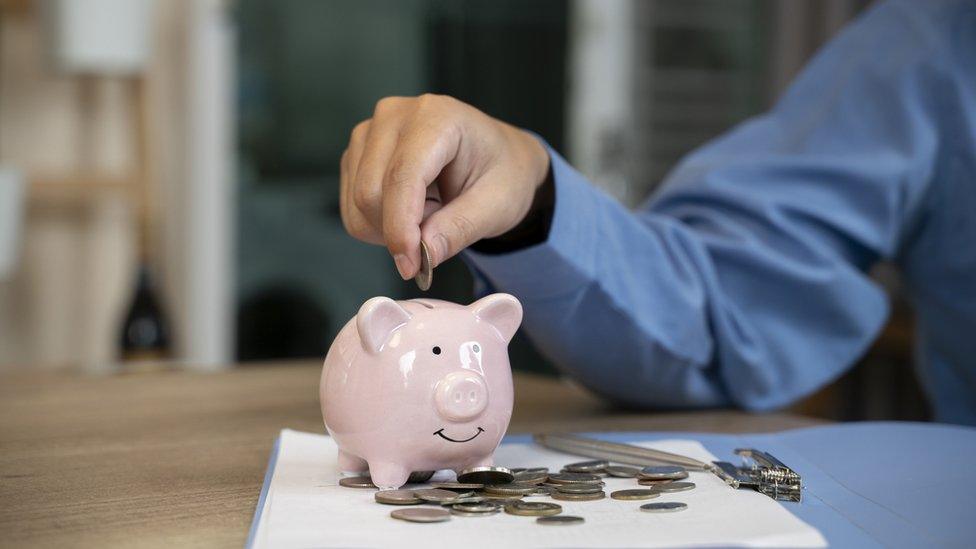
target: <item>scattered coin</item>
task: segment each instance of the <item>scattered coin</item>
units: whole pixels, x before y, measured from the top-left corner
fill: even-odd
[[[609,476],[624,478],[636,478],[640,472],[640,469],[628,466],[607,466],[604,470]]]
[[[449,521],[451,516],[448,511],[442,509],[428,508],[411,508],[407,509],[398,509],[391,512],[391,517],[411,522],[426,523]]]
[[[410,474],[406,482],[410,484],[418,484],[427,482],[435,473],[435,471],[417,471]]]
[[[594,493],[603,491],[603,484],[587,483],[580,483],[578,484],[564,484],[555,486],[552,490],[564,493]]]
[[[494,511],[484,512],[471,512],[460,510],[456,508],[452,508],[450,512],[453,515],[465,517],[484,517],[493,515],[499,512],[501,509],[495,509]]]
[[[600,477],[589,473],[560,473],[549,475],[548,479],[552,483],[562,484],[577,483],[590,483],[600,481]]]
[[[530,496],[548,496],[552,494],[553,488],[547,486],[543,486],[535,486],[535,490],[531,493],[525,495]],[[570,486],[569,484],[565,486]]]
[[[644,489],[627,489],[615,491],[610,494],[611,498],[621,500],[636,500],[651,499],[659,496],[660,492],[656,490]]]
[[[548,474],[549,470],[547,467],[532,467],[528,468],[524,468],[521,472],[532,473],[544,473]]]
[[[457,477],[457,481],[461,483],[476,483],[486,485],[492,484],[495,485],[510,483],[514,480],[514,476],[507,468],[501,467],[495,467],[478,467],[462,471]]]
[[[535,520],[538,524],[551,525],[564,525],[579,524],[584,522],[583,517],[567,515],[556,515],[554,516],[545,516],[539,517]]]
[[[521,497],[513,496],[505,496],[486,494],[482,494],[483,499],[488,502],[493,502],[498,504],[502,506],[512,504],[512,503],[522,501]]]
[[[446,501],[441,503],[441,505],[446,506],[452,506],[465,503],[481,503],[486,501],[484,497],[476,495],[466,496],[468,495],[460,495],[457,499]]]
[[[344,477],[339,480],[339,485],[344,487],[353,488],[364,488],[375,489],[376,487],[369,476],[356,476],[352,477]]]
[[[439,503],[451,502],[456,500],[462,495],[456,492],[450,490],[435,488],[428,489],[421,489],[412,491],[416,497],[424,501]],[[468,493],[467,495],[473,495],[473,493]]]
[[[660,480],[646,479],[642,479],[638,478],[638,484],[644,486],[658,486],[669,483],[674,482],[673,480],[669,479]]]
[[[422,503],[424,501],[415,495],[413,490],[383,490],[375,493],[373,498],[379,503],[397,505],[413,505]]]
[[[690,490],[696,487],[695,483],[691,482],[680,482],[673,482],[660,485],[654,488],[655,490],[663,493],[666,492],[680,492]]]
[[[460,492],[464,492],[472,490],[476,490],[484,488],[484,485],[479,483],[444,482],[436,482],[431,484],[432,487]]]
[[[676,466],[655,466],[642,468],[638,475],[638,478],[656,480],[667,480],[665,479],[676,480],[683,479],[688,477],[688,473],[684,468]]]
[[[564,471],[576,473],[592,473],[601,472],[611,465],[605,460],[593,460],[589,461],[579,462],[569,464],[564,467]]]
[[[418,287],[422,291],[427,291],[431,287],[432,281],[433,271],[431,259],[429,251],[425,243],[421,239],[420,246],[421,265],[415,277],[415,281]]]
[[[536,489],[536,485],[532,484],[508,483],[510,484],[494,485],[486,485],[484,488],[484,493],[486,494],[506,496],[521,496],[533,493]]]
[[[641,511],[657,513],[682,511],[688,508],[687,504],[680,502],[655,502],[641,505],[640,508]]]
[[[462,512],[473,513],[495,513],[501,510],[502,506],[496,503],[484,501],[482,502],[466,502],[456,504],[451,508]]]
[[[532,472],[530,471],[522,471],[514,474],[514,481],[522,483],[540,484],[546,481],[548,477],[548,471],[542,471]]]
[[[543,502],[517,502],[510,505],[505,506],[505,512],[509,514],[521,516],[549,516],[556,515],[562,512],[562,507],[558,504]]]
[[[594,493],[588,493],[578,494],[561,492],[557,490],[551,494],[552,499],[566,501],[591,501],[604,499],[606,494],[602,491]]]

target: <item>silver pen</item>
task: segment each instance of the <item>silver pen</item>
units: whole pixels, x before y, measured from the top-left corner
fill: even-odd
[[[542,446],[555,450],[586,457],[645,467],[659,465],[677,465],[689,470],[702,471],[713,471],[716,466],[683,455],[626,444],[616,443],[582,437],[577,435],[541,433],[533,436],[534,441]]]

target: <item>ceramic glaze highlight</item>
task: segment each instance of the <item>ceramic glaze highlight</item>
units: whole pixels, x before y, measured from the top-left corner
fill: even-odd
[[[320,384],[320,398],[325,426],[339,447],[339,470],[348,474],[361,474],[368,470],[375,484],[383,489],[402,486],[412,471],[451,469],[459,472],[470,467],[491,465],[494,452],[507,429],[513,406],[512,376],[506,347],[521,323],[522,309],[517,299],[507,294],[493,294],[466,306],[433,299],[420,299],[398,302],[382,296],[368,300],[339,333],[326,356]]]

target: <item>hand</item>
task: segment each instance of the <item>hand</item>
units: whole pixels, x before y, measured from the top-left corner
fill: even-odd
[[[491,117],[471,106],[450,97],[427,94],[416,98],[390,97],[378,101],[372,118],[358,124],[352,131],[349,144],[341,158],[340,205],[344,226],[351,235],[363,241],[387,246],[403,279],[415,277],[420,265],[420,240],[424,241],[436,266],[478,240],[498,236],[518,225],[529,212],[537,189],[543,182],[549,168],[548,153],[539,141],[528,133]]]

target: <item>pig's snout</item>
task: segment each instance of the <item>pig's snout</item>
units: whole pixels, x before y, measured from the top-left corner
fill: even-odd
[[[446,419],[456,421],[466,421],[474,418],[483,412],[488,402],[488,393],[487,388],[481,376],[468,372],[452,372],[439,381],[435,390],[435,400],[439,415]]]

